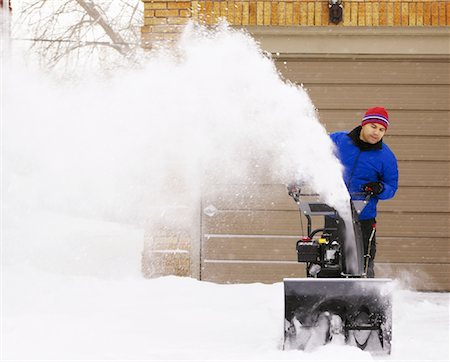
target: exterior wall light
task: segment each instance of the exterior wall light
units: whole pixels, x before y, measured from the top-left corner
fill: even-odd
[[[329,0],[329,21],[332,23],[337,24],[341,22],[343,17],[343,11],[342,0]]]

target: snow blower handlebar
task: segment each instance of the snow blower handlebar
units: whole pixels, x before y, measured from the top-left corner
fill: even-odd
[[[288,193],[295,201],[301,214],[307,218],[307,234],[298,241],[296,247],[299,262],[306,263],[307,275],[313,277],[311,270],[316,270],[318,265],[322,271],[318,276],[331,277],[362,277],[364,273],[364,251],[361,230],[359,224],[359,215],[367,204],[372,195],[365,193],[352,193],[350,205],[353,223],[347,225],[335,208],[324,202],[318,194],[310,191],[306,185],[297,183],[292,183],[287,186]],[[324,217],[323,227],[312,229],[313,221],[315,216]],[[345,229],[348,227],[353,228],[353,232]]]

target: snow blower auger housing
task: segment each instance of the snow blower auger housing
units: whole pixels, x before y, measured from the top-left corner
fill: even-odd
[[[392,308],[391,303],[392,281],[388,279],[366,279],[362,236],[358,219],[358,215],[369,201],[365,194],[352,195],[351,205],[353,232],[346,231],[345,224],[336,210],[320,200],[319,195],[302,191],[298,185],[288,185],[288,192],[297,204],[301,213],[307,220],[307,236],[300,239],[296,245],[298,262],[305,264],[307,278],[292,278],[284,279],[285,302],[285,320],[284,349],[311,350],[318,346],[329,343],[348,344],[377,355],[386,355],[391,353],[392,325]],[[312,217],[324,217],[322,228],[312,230]]]

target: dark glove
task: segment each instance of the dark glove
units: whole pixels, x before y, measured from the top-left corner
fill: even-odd
[[[364,185],[363,186],[363,191],[368,194],[372,195],[376,195],[380,194],[383,191],[384,187],[382,183],[380,182],[370,182]]]
[[[301,191],[301,185],[298,183],[290,183],[287,187],[289,196],[293,198],[295,200],[293,201],[299,202],[299,199]]]

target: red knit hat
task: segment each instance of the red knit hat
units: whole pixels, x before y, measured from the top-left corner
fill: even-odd
[[[362,126],[369,123],[377,123],[382,125],[383,126],[387,129],[390,123],[389,124],[389,119],[388,114],[385,108],[381,107],[372,107],[374,108],[369,108],[365,114],[362,120]]]

